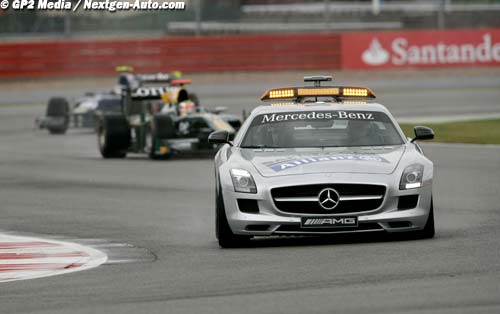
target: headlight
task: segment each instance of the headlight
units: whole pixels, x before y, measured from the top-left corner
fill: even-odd
[[[240,169],[231,169],[230,172],[234,188],[236,192],[251,193],[257,193],[257,189],[254,181],[251,175],[248,171]]]
[[[402,190],[417,188],[421,187],[422,185],[424,166],[420,164],[413,164],[405,168],[401,177],[399,189]]]

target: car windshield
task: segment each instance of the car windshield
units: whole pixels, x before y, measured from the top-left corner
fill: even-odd
[[[379,146],[403,144],[403,140],[389,117],[382,112],[364,111],[331,111],[322,111],[282,112],[258,115],[252,121],[246,133],[240,146],[244,148],[281,148],[316,147],[340,147],[363,146]]]

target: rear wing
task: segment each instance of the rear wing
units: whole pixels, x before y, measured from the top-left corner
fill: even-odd
[[[132,100],[157,100],[162,99],[162,95],[166,93],[170,93],[174,91],[179,90],[179,87],[167,86],[155,86],[153,87],[140,87],[132,91],[130,97],[131,95]]]
[[[132,66],[122,65],[116,67],[116,71],[120,73],[129,73],[134,75],[134,78],[142,83],[164,83],[172,85],[179,85],[188,84],[191,82],[188,80],[180,80],[182,76],[182,72],[178,71],[174,71],[170,73],[161,72],[153,73],[134,74],[135,70]],[[183,81],[180,83],[175,81]]]
[[[181,79],[181,75],[180,72],[166,73],[158,72],[160,73],[140,74],[136,74],[136,78],[142,83],[164,83],[172,85],[181,85],[190,84],[192,80],[185,79]]]
[[[174,79],[176,78],[171,75],[172,74],[158,72],[160,73],[142,74],[136,74],[137,79],[138,79],[143,83],[169,83]]]

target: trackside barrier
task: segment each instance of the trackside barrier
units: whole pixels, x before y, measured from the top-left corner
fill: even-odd
[[[152,72],[178,70],[189,72],[240,71],[304,69],[337,69],[341,67],[340,52],[340,34],[295,34],[208,36],[204,37],[173,37],[149,39],[107,40],[79,40],[5,43],[0,44],[0,78],[35,77],[98,75],[109,75],[114,73],[115,66],[124,64],[133,66],[139,72]]]
[[[373,32],[358,32],[342,34],[342,69],[378,69],[446,67],[481,66],[500,66],[500,29],[464,29],[458,30],[395,31]]]
[[[188,72],[300,70],[320,69],[329,72],[339,69],[350,70],[354,69],[365,70],[375,69],[486,66],[500,66],[500,29],[486,29],[361,32],[337,33],[305,33],[241,35],[191,37],[167,37],[150,39],[100,40],[79,40],[0,43],[0,78],[95,76],[104,75],[113,75],[116,65],[131,65],[139,72],[154,72],[178,70]]]

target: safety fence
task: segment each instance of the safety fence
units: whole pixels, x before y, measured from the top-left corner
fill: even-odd
[[[380,31],[374,32],[247,35],[166,37],[150,39],[77,40],[15,42],[0,43],[0,78],[89,76],[112,75],[117,65],[131,65],[139,72],[155,72],[177,70],[188,72],[251,71],[323,69],[327,71],[338,69],[377,69],[418,67],[483,66],[500,66],[500,29],[479,29],[475,30]]]
[[[10,43],[0,44],[0,77],[32,77],[94,75],[108,75],[113,73],[116,65],[131,65],[139,72],[152,72],[176,70],[188,72],[239,71],[306,69],[336,69],[341,66],[340,53],[340,34],[281,34],[273,35],[222,36],[198,37],[175,37],[151,39],[104,40],[82,40]]]

